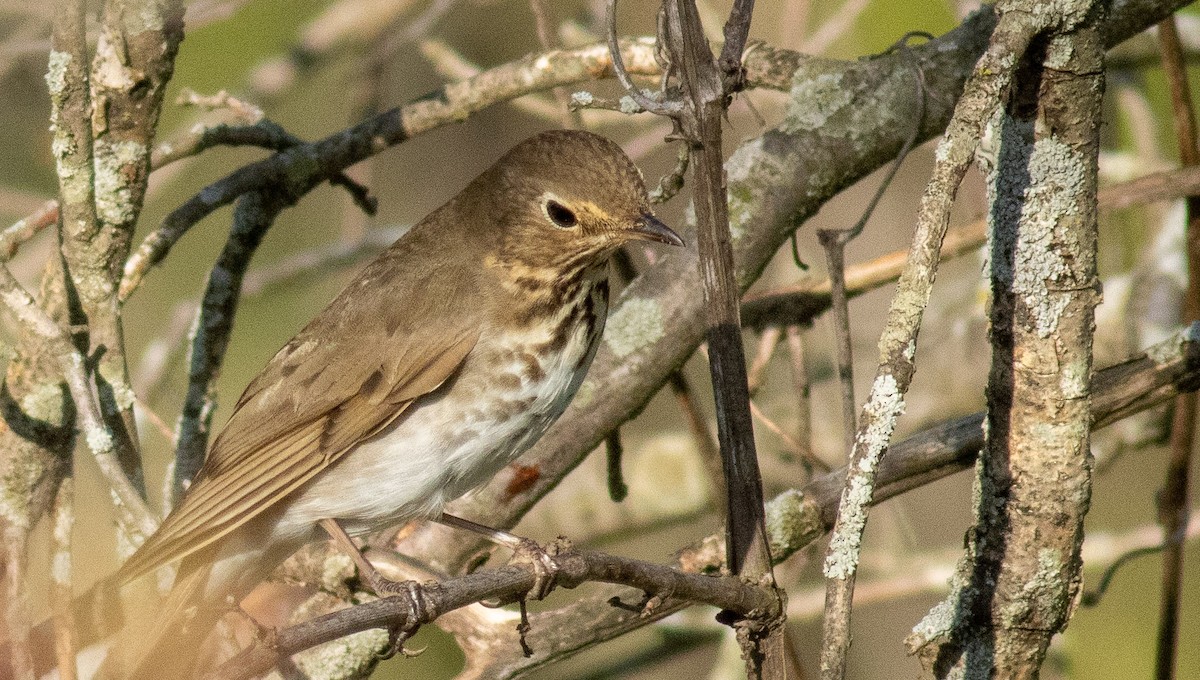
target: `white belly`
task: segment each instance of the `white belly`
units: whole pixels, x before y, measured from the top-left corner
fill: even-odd
[[[497,367],[482,376],[465,364],[459,378],[448,389],[418,400],[395,424],[359,446],[300,490],[275,526],[275,538],[290,542],[311,540],[321,537],[313,525],[324,518],[337,518],[350,533],[364,533],[417,518],[437,515],[445,503],[479,486],[536,442],[567,406],[582,381],[591,362],[607,311],[607,289],[592,291],[595,320],[590,333],[583,323],[576,327],[560,350],[535,359],[524,350],[550,340],[545,329],[505,335],[506,343],[488,342],[485,354],[474,353],[467,361]],[[529,361],[533,360],[544,377],[534,381]],[[475,395],[486,394],[483,402]]]

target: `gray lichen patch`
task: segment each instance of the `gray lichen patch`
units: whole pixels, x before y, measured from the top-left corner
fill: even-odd
[[[825,124],[827,120],[853,101],[855,92],[850,88],[843,87],[841,73],[823,73],[814,77],[798,72],[789,94],[789,102],[781,127],[787,134],[818,129]]]
[[[33,385],[21,399],[21,409],[27,416],[36,420],[57,425],[63,423],[64,411],[63,413],[64,396],[61,384],[57,382],[46,382]]]
[[[147,151],[144,145],[132,141],[110,142],[102,138],[96,140],[94,153],[95,175],[95,192],[97,213],[101,220],[109,224],[118,225],[130,223],[137,217],[137,207],[132,200],[132,192],[127,178],[132,175],[126,171],[127,166],[143,163]]]
[[[63,52],[52,50],[49,55],[47,72],[45,78],[52,101],[61,101],[66,85],[67,70],[72,60],[71,54]]]
[[[1087,163],[1080,153],[1054,136],[1044,136],[1034,141],[1034,123],[1005,116],[998,123],[1001,133],[997,160],[988,177],[992,201],[989,216],[989,263],[992,277],[1006,285],[1025,307],[1039,337],[1048,338],[1058,326],[1058,321],[1074,293],[1070,290],[1077,285],[1075,273],[1063,254],[1072,251],[1076,237],[1071,228],[1080,221],[1078,197],[1086,188]]]
[[[787,158],[764,150],[764,137],[759,137],[739,147],[725,163],[728,186],[728,212],[731,238],[735,244],[746,234],[749,223],[762,207],[768,189],[786,183],[785,178],[794,176],[795,172]]]
[[[1200,342],[1200,322],[1193,322],[1185,328],[1173,334],[1165,340],[1150,347],[1145,350],[1147,357],[1160,366],[1172,363],[1179,360],[1183,354],[1183,344]]]
[[[605,342],[613,353],[620,358],[650,346],[662,338],[665,332],[661,304],[657,300],[645,298],[634,298],[626,301],[617,308],[608,320],[604,336]]]
[[[855,456],[861,448],[866,451],[848,473],[847,483],[839,507],[839,528],[831,539],[823,571],[827,578],[846,579],[856,571],[861,542],[874,489],[875,471],[888,444],[898,418],[905,406],[903,395],[895,378],[886,372],[876,378],[865,410],[866,428],[855,444]]]
[[[765,521],[771,552],[774,560],[785,559],[818,538],[824,531],[820,518],[819,508],[806,498],[802,491],[790,488],[765,504]]]

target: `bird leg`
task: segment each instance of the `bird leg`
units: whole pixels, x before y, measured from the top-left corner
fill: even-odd
[[[514,557],[519,557],[531,563],[535,574],[535,582],[527,595],[539,600],[543,599],[554,589],[558,567],[551,555],[534,541],[500,530],[494,529],[448,513],[443,513],[435,520],[446,526],[467,530],[482,536],[496,544],[509,549],[514,553]]]
[[[386,659],[392,657],[398,652],[406,656],[417,656],[425,650],[408,650],[403,647],[404,642],[413,636],[424,620],[432,618],[433,608],[427,603],[422,585],[412,580],[394,581],[383,576],[363,555],[358,547],[335,519],[324,519],[318,523],[328,533],[340,550],[349,556],[358,568],[359,576],[375,594],[381,597],[395,596],[406,600],[408,607],[407,621],[401,626],[389,629],[389,647],[380,658]]]

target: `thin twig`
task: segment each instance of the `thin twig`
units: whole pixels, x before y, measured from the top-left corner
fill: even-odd
[[[614,502],[622,502],[628,495],[628,487],[624,480],[622,466],[623,448],[619,428],[611,433],[606,439],[607,487],[610,499]]]
[[[50,600],[55,630],[55,654],[57,659],[58,677],[62,680],[75,680],[77,676],[76,661],[77,641],[72,604],[73,592],[72,535],[75,519],[74,478],[69,472],[59,485],[52,512],[53,530],[53,546],[51,554],[50,583]]]
[[[54,199],[45,202],[37,210],[18,221],[0,233],[0,259],[7,261],[12,259],[21,245],[48,227],[56,224],[58,219],[58,201]]]
[[[788,348],[793,386],[796,402],[796,425],[794,438],[805,453],[800,460],[806,460],[817,457],[812,446],[811,407],[811,383],[805,358],[803,330],[799,325],[791,324],[785,328],[785,337]]]
[[[7,266],[0,265],[0,297],[27,329],[45,340],[48,348],[60,365],[71,396],[77,408],[80,427],[89,448],[112,492],[119,516],[133,534],[150,535],[158,525],[156,521],[141,495],[126,475],[115,455],[113,437],[102,416],[98,402],[95,385],[85,368],[86,361],[71,341],[70,336],[39,308],[34,300],[12,275]]]
[[[422,600],[427,603],[422,621],[410,621],[411,611],[404,598],[386,598],[333,613],[277,632],[271,646],[259,645],[249,649],[205,677],[213,680],[240,680],[252,677],[270,668],[278,656],[292,655],[304,649],[366,629],[430,622],[440,615],[478,601],[491,599],[514,600],[527,592],[534,585],[535,573],[531,565],[513,565],[494,570],[486,570],[436,583],[430,582],[424,585]],[[746,584],[733,576],[717,577],[686,574],[670,567],[597,553],[567,550],[551,557],[557,567],[556,582],[569,589],[590,581],[629,585],[649,593],[710,604],[746,616],[757,609],[756,615],[778,614],[778,600],[772,591]]]
[[[550,50],[556,47],[558,42],[554,32],[554,27],[546,0],[529,0],[530,7],[534,16],[536,33],[540,44],[543,50]],[[565,128],[583,129],[583,122],[581,112],[570,106],[571,96],[564,88],[558,87],[552,90],[553,95],[559,104],[562,123]]]
[[[285,205],[275,197],[256,192],[245,195],[238,201],[229,237],[210,274],[200,308],[189,359],[188,388],[180,417],[179,432],[175,455],[175,488],[177,494],[187,487],[203,463],[213,414],[216,404],[212,385],[222,366],[241,293],[241,284],[250,261],[267,230]]]
[[[834,314],[833,325],[837,347],[838,375],[842,398],[844,449],[848,456],[853,447],[857,429],[856,416],[857,405],[854,394],[853,353],[845,275],[845,248],[861,234],[885,192],[890,186],[903,162],[918,140],[924,123],[926,93],[919,65],[913,64],[917,107],[912,131],[855,225],[847,230],[819,230],[817,234],[826,256],[831,285],[831,304]],[[907,55],[908,34],[887,52],[903,51]]]
[[[688,427],[695,443],[708,480],[714,508],[727,508],[727,495],[723,477],[723,470],[720,451],[710,432],[707,421],[693,398],[690,385],[682,372],[676,371],[669,376],[668,383],[687,420]]]
[[[776,349],[782,337],[783,332],[780,326],[770,325],[763,329],[760,335],[758,347],[747,373],[748,390],[751,396],[755,395],[765,382],[765,374]]]
[[[652,99],[642,90],[635,85],[626,69],[618,38],[616,26],[617,0],[607,0],[606,28],[607,32],[607,43],[609,52],[612,56],[612,68],[615,75],[627,94],[642,110],[661,115],[676,115],[682,112],[682,104],[676,100],[665,99],[661,101]]]
[[[1165,547],[1162,564],[1162,585],[1156,659],[1156,679],[1169,680],[1175,677],[1183,580],[1184,541],[1188,529],[1190,472],[1196,425],[1197,396],[1194,392],[1175,399],[1170,438],[1170,453],[1163,487],[1158,496],[1159,521],[1162,527]],[[1181,164],[1186,167],[1200,166],[1200,149],[1197,145],[1197,133],[1191,93],[1177,28],[1173,16],[1157,24],[1163,65],[1170,89],[1175,129],[1179,147]],[[1188,280],[1180,320],[1186,323],[1200,318],[1200,197],[1190,196],[1187,200],[1187,264]]]

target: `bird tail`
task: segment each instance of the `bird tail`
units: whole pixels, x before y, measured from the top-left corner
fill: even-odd
[[[175,584],[163,602],[156,607],[142,607],[127,618],[127,624],[96,677],[105,680],[137,680],[184,679],[192,677],[205,639],[229,608],[224,602],[216,601],[205,593],[212,568],[211,556],[203,551],[184,559],[179,568]]]

